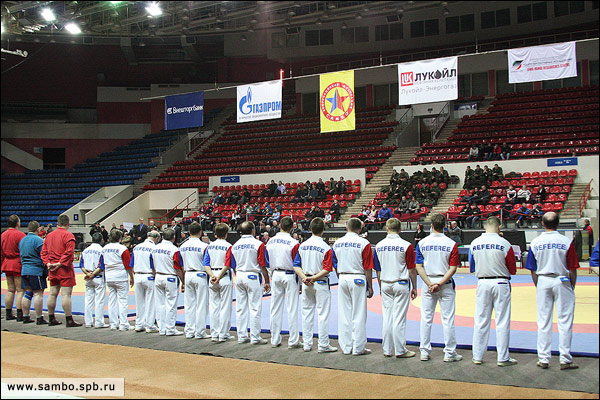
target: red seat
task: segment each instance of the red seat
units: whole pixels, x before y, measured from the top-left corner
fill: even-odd
[[[568,171],[568,176],[573,177],[577,176],[577,171],[576,169],[572,169]]]
[[[557,202],[553,204],[553,209],[554,211],[558,211],[562,210],[563,206],[563,204],[558,202]]]

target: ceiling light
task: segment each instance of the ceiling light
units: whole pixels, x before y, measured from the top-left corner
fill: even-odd
[[[400,6],[399,8],[398,6],[398,13],[403,13],[404,12],[404,8]]]
[[[445,6],[443,10],[443,15],[445,15],[445,16],[450,14],[450,12]]]
[[[41,13],[42,17],[48,22],[52,22],[52,21],[56,20],[55,14],[53,12],[50,8],[44,8]]]
[[[362,15],[359,13],[357,13],[355,18],[358,19],[362,19]]]
[[[121,3],[123,1],[110,1],[110,3],[114,6],[115,6]]]
[[[248,28],[248,32],[254,32],[255,30],[253,26],[251,26]]]
[[[341,28],[342,29],[347,29],[347,24],[344,22],[343,21]]]
[[[240,38],[241,41],[246,41],[247,39],[248,38],[244,35],[243,34]]]
[[[4,33],[5,31],[4,25],[2,23],[1,28],[1,33]]]
[[[446,1],[441,1],[441,5],[443,6],[447,6],[448,4],[448,2]]]
[[[330,9],[335,9],[336,7],[336,6],[334,2],[330,2],[327,7]]]
[[[294,16],[296,15],[296,12],[292,10],[289,10],[288,13],[288,15],[293,17]]]
[[[316,25],[322,25],[322,23],[321,19],[317,19],[316,21]]]
[[[81,30],[78,25],[72,22],[65,25],[65,29],[70,33],[73,34],[80,34],[81,32]]]
[[[159,3],[150,3],[146,8],[146,10],[152,17],[161,15],[162,14],[162,10],[158,4]]]
[[[255,18],[252,18],[250,21],[250,23],[255,24],[259,21]]]

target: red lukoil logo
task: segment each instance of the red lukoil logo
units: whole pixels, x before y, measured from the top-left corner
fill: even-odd
[[[404,72],[406,73],[401,73],[401,86],[408,86],[413,85],[413,72]]]

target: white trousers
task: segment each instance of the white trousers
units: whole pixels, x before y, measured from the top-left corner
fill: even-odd
[[[537,292],[536,296],[538,315],[537,319],[538,329],[538,339],[537,348],[539,361],[546,363],[550,362],[551,355],[552,335],[552,324],[554,304],[556,304],[556,309],[559,334],[559,351],[560,355],[559,359],[561,363],[572,363],[572,357],[570,353],[572,338],[572,331],[575,303],[575,295],[574,290],[568,277],[549,277],[538,275]]]
[[[405,335],[406,327],[406,318],[410,300],[410,286],[408,282],[404,283],[394,282],[395,283],[380,282],[381,286],[382,310],[383,321],[382,340],[383,352],[387,355],[401,355],[407,352]]]
[[[283,314],[284,299],[287,307],[287,315],[289,330],[288,346],[295,346],[299,341],[298,316],[299,290],[299,286],[296,273],[288,274],[284,271],[279,271],[275,270],[272,275],[271,290],[272,292],[270,306],[270,315],[271,345],[278,345],[282,342],[281,334]]]
[[[340,347],[344,354],[359,354],[363,352],[365,348],[367,340],[366,331],[367,309],[367,297],[366,276],[359,274],[341,274],[339,278],[338,297],[338,340]]]
[[[311,286],[307,286],[303,284],[302,299],[302,320],[303,342],[303,347],[307,349],[312,348],[313,340],[315,308],[318,316],[318,345],[319,349],[327,349],[330,344],[328,332],[329,327],[330,305],[331,294],[328,279],[324,277],[320,282],[316,282]]]
[[[168,334],[173,334],[176,330],[177,303],[179,294],[178,283],[178,278],[174,276],[157,274],[155,278],[155,295],[156,317],[159,329],[159,334],[163,335]]]
[[[116,282],[107,282],[106,285],[108,289],[108,295],[109,321],[111,328],[118,329],[129,329],[129,323],[127,319],[128,309],[128,305],[129,285],[128,281],[118,281]]]
[[[477,285],[473,340],[472,351],[474,360],[482,360],[487,349],[492,315],[492,310],[495,310],[496,320],[496,337],[497,361],[501,362],[509,360],[510,325],[511,317],[511,292],[510,281],[506,279],[479,279]]]
[[[155,277],[151,274],[136,274],[135,287],[136,311],[136,316],[135,329],[151,329],[155,327],[156,314],[154,294]]]
[[[443,334],[445,346],[444,351],[446,355],[451,356],[456,354],[455,317],[455,294],[454,283],[452,280],[443,285],[441,289],[435,293],[431,294],[426,285],[422,284],[422,290],[420,334],[420,350],[422,355],[428,355],[432,352],[431,341],[431,332],[436,306],[439,300],[440,305],[443,330]],[[440,277],[434,277],[429,279],[434,283],[442,279]]]
[[[206,336],[206,319],[208,312],[208,276],[206,272],[202,271],[186,271],[185,276],[185,293],[184,297],[185,315],[186,322],[184,331],[187,337],[193,336],[200,338]]]
[[[231,325],[232,299],[232,282],[228,272],[216,285],[210,284],[209,287],[209,298],[210,320],[211,336],[216,339],[223,340],[227,339]],[[217,270],[213,273],[219,273]]]
[[[248,328],[250,324],[250,340],[254,343],[260,341],[262,303],[263,287],[260,278],[260,273],[252,272],[241,272],[236,272],[236,312],[238,341],[242,341],[248,339]]]
[[[94,322],[93,314],[95,314],[95,326],[98,327],[104,326],[104,309],[106,293],[106,284],[103,277],[97,277],[86,282],[85,287],[85,297],[84,320],[86,326],[91,326]]]

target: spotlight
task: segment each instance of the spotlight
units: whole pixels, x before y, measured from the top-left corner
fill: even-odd
[[[248,38],[244,35],[243,34],[240,38],[241,41],[246,41],[247,39]]]
[[[45,21],[50,22],[55,21],[56,19],[55,15],[51,9],[49,8],[44,8],[41,13],[41,15],[44,19]]]
[[[346,23],[344,22],[343,21],[341,28],[342,29],[347,29],[348,27]]]
[[[450,14],[450,10],[449,12],[448,8],[444,7],[443,11],[443,15],[445,15],[446,16]]]
[[[322,25],[322,23],[321,19],[317,19],[316,21],[316,25]]]
[[[81,30],[78,25],[72,22],[71,22],[67,24],[66,23],[65,28],[69,33],[74,34],[80,34],[81,32]]]
[[[152,17],[161,15],[162,14],[162,10],[158,4],[159,3],[150,3],[146,8],[146,10]]]

